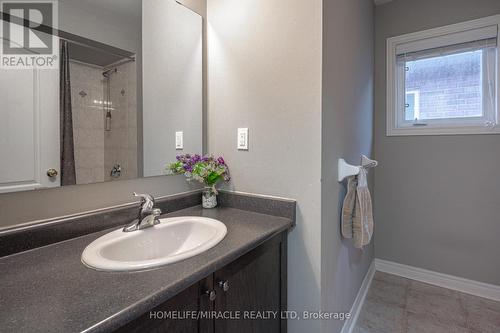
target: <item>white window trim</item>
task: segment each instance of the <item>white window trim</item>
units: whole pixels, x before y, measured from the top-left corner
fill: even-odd
[[[500,113],[500,106],[498,101],[500,98],[500,86],[499,82],[500,74],[500,15],[497,15],[484,18],[437,28],[427,30],[390,38],[387,39],[387,91],[386,100],[387,104],[386,113],[386,136],[407,136],[430,135],[453,135],[476,134],[500,134],[500,124],[493,127],[479,126],[453,126],[445,127],[419,126],[402,128],[398,126],[397,120],[398,90],[396,77],[398,74],[396,69],[397,65],[397,54],[396,50],[397,46],[406,43],[420,41],[430,38],[439,37],[474,29],[478,29],[496,25],[499,33],[498,40],[498,47],[496,73],[496,92],[495,111],[498,124]]]

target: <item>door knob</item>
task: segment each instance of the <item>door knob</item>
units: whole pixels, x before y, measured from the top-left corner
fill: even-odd
[[[214,290],[209,290],[205,292],[205,295],[208,296],[208,297],[210,301],[215,301],[217,294],[216,296],[216,291]]]
[[[51,178],[53,178],[57,177],[58,173],[57,169],[51,168],[47,170],[47,176]]]
[[[229,289],[230,288],[229,283],[228,281],[219,281],[218,284],[221,289],[225,292],[227,292]]]

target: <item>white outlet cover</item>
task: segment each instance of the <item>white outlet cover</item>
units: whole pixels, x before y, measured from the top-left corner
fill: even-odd
[[[183,133],[182,131],[179,131],[175,132],[175,149],[178,150],[182,150],[183,148]]]
[[[248,132],[249,132],[248,128],[238,128],[237,145],[237,149],[240,150],[248,150]]]

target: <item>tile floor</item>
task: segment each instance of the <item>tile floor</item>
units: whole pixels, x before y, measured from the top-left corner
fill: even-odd
[[[354,333],[500,333],[500,303],[483,298],[477,297],[384,273],[377,272],[374,278],[358,320]]]

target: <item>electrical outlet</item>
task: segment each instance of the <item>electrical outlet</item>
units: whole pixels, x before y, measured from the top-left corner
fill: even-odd
[[[248,128],[238,128],[237,147],[238,150],[248,150]]]
[[[183,132],[181,131],[177,131],[179,132],[175,132],[175,149],[178,150],[182,150],[183,148]]]

